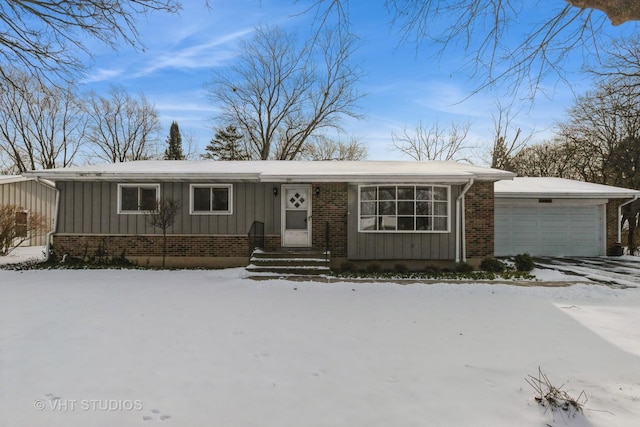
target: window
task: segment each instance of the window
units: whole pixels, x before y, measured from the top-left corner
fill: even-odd
[[[118,213],[144,213],[144,211],[154,210],[159,199],[160,185],[158,184],[118,184]]]
[[[28,237],[28,211],[15,211],[15,237],[24,238]]]
[[[190,213],[198,215],[207,215],[232,214],[232,185],[228,184],[204,185],[206,184],[192,184],[190,187]]]
[[[364,232],[449,232],[449,211],[450,187],[434,185],[375,185],[373,186],[360,186],[359,191],[359,231]]]

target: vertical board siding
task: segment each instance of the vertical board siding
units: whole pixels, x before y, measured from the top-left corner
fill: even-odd
[[[362,233],[358,231],[358,185],[350,185],[348,192],[349,218],[348,229],[348,258],[355,260],[414,260],[418,259],[431,260],[448,260],[455,259],[455,235],[457,224],[456,218],[455,201],[461,190],[461,186],[452,186],[450,203],[451,225],[450,233],[394,233],[390,232],[380,233]]]
[[[15,205],[27,211],[37,213],[46,217],[47,227],[45,232],[38,236],[32,238],[22,245],[43,246],[46,242],[46,233],[53,231],[53,227],[55,215],[55,205],[56,191],[48,186],[33,180],[22,181],[0,184],[0,204],[5,205]]]
[[[181,201],[181,209],[174,226],[168,229],[168,234],[217,234],[242,235],[247,234],[254,220],[265,222],[265,234],[280,234],[280,194],[275,198],[273,194],[273,184],[267,183],[220,182],[233,185],[233,211],[231,215],[190,215],[190,182],[160,182],[160,196]],[[81,182],[69,181],[57,183],[61,193],[60,218],[58,232],[80,234],[160,234],[161,230],[148,225],[144,214],[117,214],[118,182]],[[219,182],[197,181],[192,183],[205,184],[215,184]]]

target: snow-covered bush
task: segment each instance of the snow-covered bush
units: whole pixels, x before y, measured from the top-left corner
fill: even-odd
[[[520,254],[515,256],[514,260],[516,268],[519,271],[529,272],[536,266],[532,258],[528,253],[523,253],[525,254]]]
[[[506,264],[495,258],[491,257],[488,257],[483,259],[480,265],[481,270],[488,272],[499,273],[503,272],[507,268]]]

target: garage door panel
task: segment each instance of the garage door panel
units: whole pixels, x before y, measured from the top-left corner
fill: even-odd
[[[495,215],[495,254],[499,256],[514,255],[527,252],[532,255],[547,256],[596,256],[601,255],[602,243],[604,236],[602,212],[601,206],[594,205],[586,206],[552,206],[546,205],[525,207],[517,206],[496,206]]]

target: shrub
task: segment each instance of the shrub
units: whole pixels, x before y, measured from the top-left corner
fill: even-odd
[[[454,271],[460,273],[470,273],[474,271],[474,268],[470,264],[463,262],[459,263],[456,263],[454,267]]]
[[[47,230],[47,218],[39,213],[33,212],[26,213],[23,208],[13,205],[0,205],[0,256],[5,255],[31,238],[40,235],[45,234]]]
[[[372,263],[367,266],[366,271],[369,273],[380,273],[382,269],[381,268],[380,264],[374,263]]]
[[[441,268],[437,267],[439,266],[431,265],[427,265],[424,270],[425,273],[432,275],[436,275],[440,273],[441,273]]]
[[[356,270],[356,265],[352,262],[347,262],[349,261],[341,263],[340,267],[340,271],[345,272],[355,272]]]
[[[573,417],[579,413],[583,414],[583,407],[588,399],[583,390],[576,399],[563,390],[561,386],[557,387],[553,385],[546,374],[539,367],[538,376],[529,375],[525,380],[536,392],[535,401],[546,410],[551,408],[551,411],[563,411],[571,417]]]
[[[480,265],[481,270],[494,273],[499,273],[503,272],[506,268],[506,264],[495,258],[491,257],[488,257],[483,259]]]
[[[532,270],[536,266],[532,258],[528,253],[523,253],[525,254],[520,254],[515,256],[514,260],[516,268],[519,271],[528,272]]]
[[[394,269],[395,273],[402,274],[406,273],[408,270],[407,266],[406,265],[401,263],[397,263],[396,265],[395,263]]]

